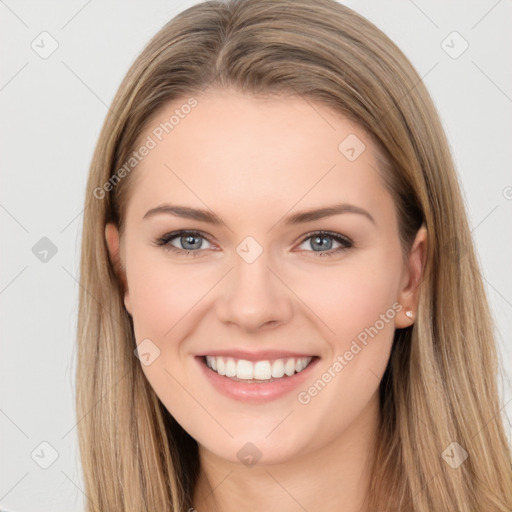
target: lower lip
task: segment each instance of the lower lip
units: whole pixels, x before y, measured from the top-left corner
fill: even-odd
[[[239,381],[235,381],[228,377],[222,376],[208,367],[205,362],[204,357],[201,356],[196,358],[206,377],[217,391],[230,398],[241,401],[255,403],[261,403],[277,399],[285,395],[300,386],[308,377],[311,373],[313,368],[318,362],[319,358],[315,357],[304,370],[291,376],[287,376],[268,382],[263,381],[250,383]]]

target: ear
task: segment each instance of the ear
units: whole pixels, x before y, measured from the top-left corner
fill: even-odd
[[[107,223],[105,227],[105,238],[109,253],[110,260],[114,268],[116,274],[122,285],[124,292],[124,306],[131,315],[131,307],[128,287],[126,273],[121,260],[120,243],[119,231],[116,225],[112,223]]]
[[[418,306],[419,290],[419,286],[423,276],[427,250],[427,231],[423,224],[418,231],[409,253],[407,263],[404,269],[403,277],[398,298],[398,302],[404,307],[396,318],[395,325],[398,329],[408,327],[413,324]]]

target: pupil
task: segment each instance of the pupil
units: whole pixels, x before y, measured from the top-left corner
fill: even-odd
[[[332,244],[332,240],[327,236],[317,236],[313,239],[313,243],[315,244],[317,243],[320,247],[321,248],[326,248],[326,246],[328,246],[327,249],[330,249],[330,244]],[[320,243],[323,241],[327,241],[327,243],[325,244]]]
[[[194,245],[194,241],[196,241],[196,246],[198,240],[200,246],[200,242],[199,237],[197,237],[192,235],[188,235],[184,237],[182,237],[182,241],[183,239],[185,240],[185,244],[183,245],[189,244]],[[198,247],[193,247],[196,248]]]

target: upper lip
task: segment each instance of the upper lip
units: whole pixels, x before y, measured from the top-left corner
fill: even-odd
[[[230,357],[234,359],[241,359],[251,361],[271,360],[289,358],[297,358],[316,357],[312,354],[292,352],[291,351],[263,350],[255,352],[240,350],[232,350],[226,349],[224,350],[212,350],[199,355],[199,357],[209,356],[216,357]]]

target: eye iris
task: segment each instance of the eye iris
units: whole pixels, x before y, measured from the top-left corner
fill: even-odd
[[[201,238],[197,236],[191,235],[190,234],[181,237],[180,240],[185,249],[189,250],[190,249],[196,249],[200,248],[201,242]],[[194,245],[194,240],[195,242],[195,246],[193,247],[187,247],[186,244],[189,244]]]
[[[317,248],[319,245],[321,250],[326,248],[331,250],[332,246],[332,239],[328,236],[324,236],[318,235],[314,237],[313,237],[311,241],[311,244],[314,250],[316,250],[315,248],[315,244],[318,244]],[[323,244],[322,242],[328,240],[327,244]]]

